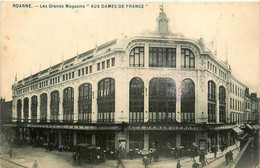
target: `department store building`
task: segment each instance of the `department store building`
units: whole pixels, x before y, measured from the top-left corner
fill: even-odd
[[[168,25],[169,20],[162,8],[156,21],[157,21],[156,31],[133,37],[123,36],[87,51],[53,66],[14,83],[12,88],[13,94],[12,126],[19,138],[52,143],[59,145],[75,145],[79,143],[95,144],[103,148],[117,149],[121,145],[127,152],[131,149],[143,149],[147,150],[155,145],[162,150],[169,144],[173,147],[191,148],[196,143],[202,151],[209,149],[214,145],[226,144],[231,145],[235,143],[242,132],[239,127],[243,122],[244,93],[246,86],[232,75],[231,69],[227,61],[223,62],[217,58],[216,54],[207,49],[202,38],[198,40],[187,38],[180,34],[170,32]],[[234,86],[237,91],[233,92]]]

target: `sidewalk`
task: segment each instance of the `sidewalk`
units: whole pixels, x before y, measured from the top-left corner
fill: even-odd
[[[80,166],[73,166],[72,153],[70,152],[66,152],[50,151],[46,152],[44,148],[32,148],[31,146],[17,147],[13,147],[13,157],[9,158],[8,152],[9,148],[9,145],[5,144],[1,147],[1,151],[0,157],[15,163],[22,165],[26,167],[31,168],[35,160],[37,160],[39,164],[39,168],[46,168],[44,167],[53,168],[70,168],[79,167],[77,168],[85,167],[92,168],[96,167],[105,168],[115,168],[117,161],[115,160],[108,160],[104,163],[98,164],[92,164],[84,163]],[[155,168],[169,168],[176,167],[177,159],[167,158],[160,158],[160,162],[154,162],[148,167]],[[219,159],[223,157],[227,151],[232,150],[232,151],[237,149],[236,145],[228,147],[228,149],[222,153],[221,151],[217,153],[217,157],[214,159],[214,153],[209,153],[205,156],[210,164]],[[138,158],[133,160],[125,159],[124,158],[123,162],[126,168],[143,168],[142,159]],[[179,159],[181,160],[182,168],[191,168],[193,163],[190,157],[183,157]],[[199,157],[195,157],[196,161],[199,162]],[[234,160],[235,158],[237,156],[234,156]]]

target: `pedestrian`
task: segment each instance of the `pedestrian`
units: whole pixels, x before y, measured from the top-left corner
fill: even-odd
[[[117,156],[117,167],[115,168],[119,168],[119,166],[123,167],[124,168],[124,165],[122,161],[121,151],[119,150],[118,149]]]
[[[36,159],[35,161],[32,168],[38,168],[38,163]]]
[[[233,154],[231,150],[229,152],[229,161],[232,162],[233,162]]]
[[[191,152],[191,158],[193,162],[195,159],[195,151],[194,148]]]
[[[226,152],[225,157],[226,165],[228,165],[229,159],[229,152]]]
[[[205,159],[205,155],[203,151],[201,154],[201,160],[202,166],[205,166],[206,164]]]
[[[145,154],[143,158],[143,163],[145,167],[146,168],[148,168],[149,160],[148,156]]]
[[[81,157],[79,153],[77,151],[76,156],[76,163],[77,165],[81,165],[81,161],[80,158],[81,160],[80,156]]]
[[[8,153],[10,158],[12,158],[13,152],[12,148],[11,146]]]
[[[179,159],[176,166],[176,168],[181,168],[182,165],[181,164]]]
[[[154,162],[159,162],[159,154],[157,150],[155,148],[153,153],[154,155]]]
[[[214,158],[216,158],[218,149],[218,146],[215,146],[214,151]]]
[[[199,168],[199,165],[196,161],[195,159],[192,166],[192,168]]]
[[[75,166],[76,164],[76,155],[77,155],[75,151],[74,151],[72,156],[74,163]]]

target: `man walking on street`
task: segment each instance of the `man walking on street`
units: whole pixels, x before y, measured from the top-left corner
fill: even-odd
[[[199,168],[199,165],[196,161],[195,159],[194,162],[192,166],[192,168]]]
[[[12,158],[13,152],[12,147],[10,147],[9,151],[8,154],[9,152],[9,157]]]
[[[225,157],[226,165],[228,165],[229,159],[229,152],[226,152]]]
[[[232,162],[233,162],[233,154],[231,150],[229,152],[229,161]]]
[[[181,168],[182,164],[181,166],[180,161],[179,159],[176,166],[176,168]]]

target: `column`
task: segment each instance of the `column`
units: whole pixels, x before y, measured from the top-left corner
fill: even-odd
[[[181,68],[181,46],[182,45],[178,44],[176,50],[176,68],[179,69]]]
[[[128,80],[127,75],[121,76],[118,74],[115,79],[115,116],[115,122],[120,123],[124,121],[125,122],[129,122],[129,89],[125,89],[128,88],[129,88],[129,84]],[[124,73],[125,70],[121,70],[120,74],[121,73]],[[127,73],[126,71],[125,75]]]
[[[73,145],[75,146],[77,143],[77,131],[74,130],[73,133]]]
[[[144,67],[149,67],[149,46],[146,42],[144,50]]]
[[[219,89],[216,85],[216,123],[219,123]]]
[[[61,145],[62,141],[62,136],[61,131],[58,132],[59,138],[59,143],[57,144]]]
[[[219,150],[219,131],[217,131],[217,146]]]
[[[47,143],[49,143],[49,138],[50,134],[49,136],[50,132],[48,129],[47,133],[48,131],[47,136]]]
[[[146,131],[144,131],[144,150],[149,151],[149,133]]]
[[[92,132],[92,145],[96,145],[96,136],[95,132]]]
[[[59,98],[59,121],[62,122],[63,122],[63,90],[60,90],[59,93],[60,97]]]
[[[148,122],[149,118],[149,80],[145,80],[144,83],[144,122]]]
[[[28,101],[28,122],[31,122],[31,98],[29,96]]]
[[[51,94],[47,94],[47,122],[50,122],[51,116],[50,103],[51,105]]]
[[[96,81],[92,83],[92,123],[96,123],[97,121],[98,108],[97,104],[98,86],[97,87],[98,83]]]
[[[21,122],[24,122],[24,99],[21,99]]]
[[[16,122],[18,120],[17,115],[17,100],[15,99],[13,99],[12,106],[13,107],[12,110],[12,122]]]
[[[176,81],[176,92],[177,90],[176,95],[176,120],[177,122],[181,122],[181,83],[180,81]]]
[[[72,90],[74,90],[74,123],[78,122],[78,88],[76,87]]]
[[[179,148],[180,148],[181,144],[181,133],[180,132],[176,132],[176,147]]]
[[[40,122],[40,96],[37,96],[37,122]]]

